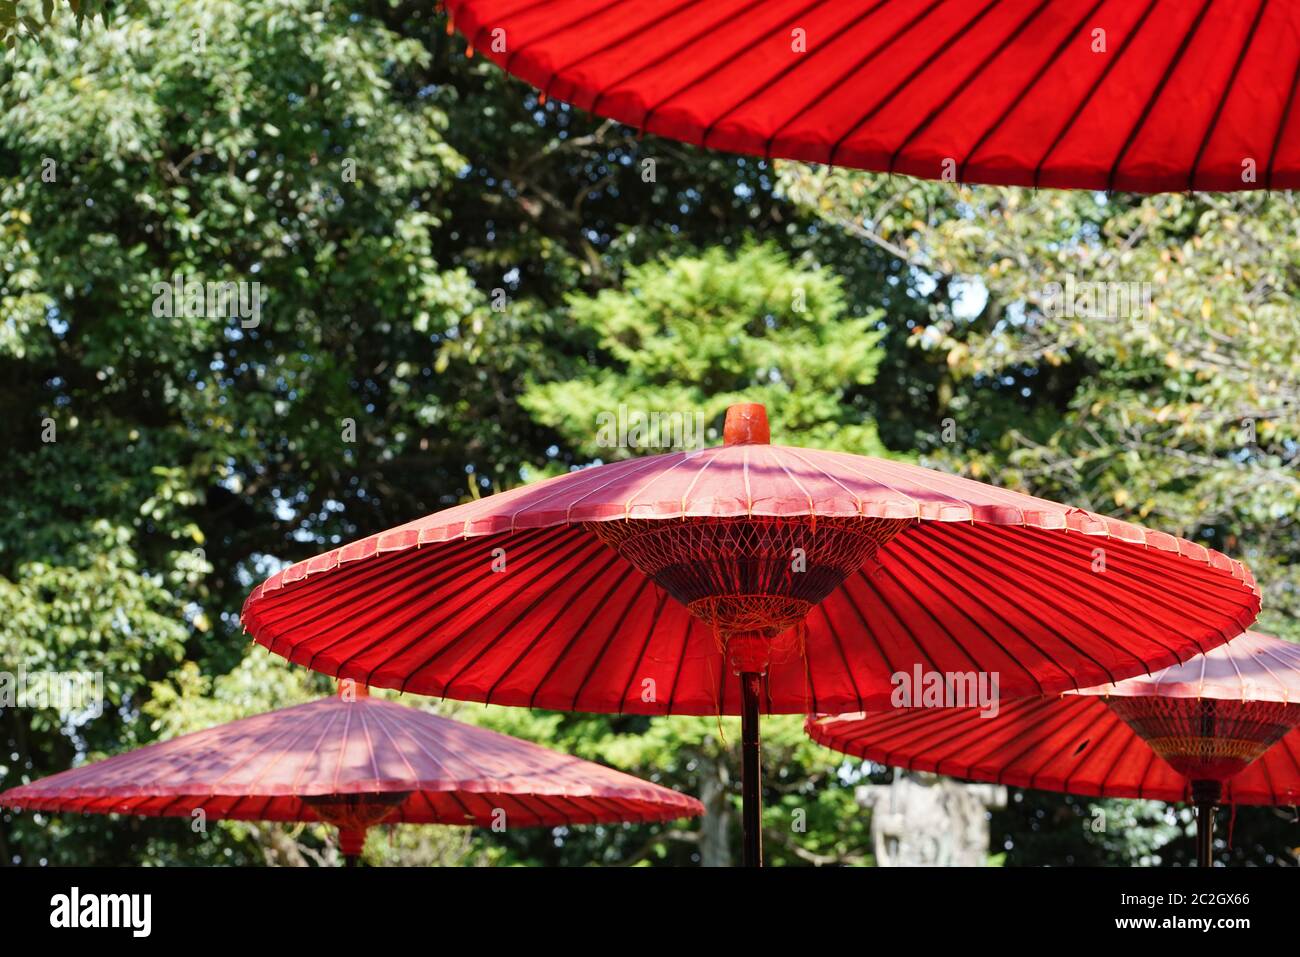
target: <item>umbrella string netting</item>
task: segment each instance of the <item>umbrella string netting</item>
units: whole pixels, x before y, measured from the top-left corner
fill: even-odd
[[[585,527],[712,628],[734,671],[765,671],[769,663],[785,661],[802,652],[802,624],[810,611],[913,522],[909,519],[796,517],[714,518],[588,522]]]
[[[1300,704],[1272,701],[1239,701],[1209,698],[1180,698],[1156,696],[1108,697],[1105,702],[1122,719],[1166,762],[1192,781],[1225,781],[1240,772],[1300,723]]]
[[[1196,841],[1198,866],[1212,867],[1215,811],[1222,800],[1225,783],[1245,769],[1300,723],[1300,705],[1280,701],[1197,698],[1146,695],[1130,697],[1107,697],[1106,704],[1146,742],[1154,753],[1189,780],[1197,825]]]
[[[396,816],[401,805],[411,795],[409,791],[332,794],[304,796],[300,799],[312,809],[322,821],[337,828],[339,832],[340,850],[350,864],[359,857],[364,847],[366,833],[369,828],[389,821]]]

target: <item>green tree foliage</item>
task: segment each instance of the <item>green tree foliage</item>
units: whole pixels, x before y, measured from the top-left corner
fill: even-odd
[[[650,411],[704,411],[712,429],[734,397],[768,402],[777,439],[909,457],[1177,530],[1246,557],[1261,575],[1271,631],[1296,635],[1294,211],[1288,198],[1164,197],[1152,200],[981,190],[767,164],[661,141],[549,102],[464,48],[428,0],[70,0],[69,5],[19,4],[36,28],[0,16],[11,42],[0,65],[0,471],[0,669],[102,673],[107,707],[99,717],[28,707],[0,712],[0,789],[161,738],[330,692],[329,683],[249,647],[236,615],[252,583],[284,563],[530,477],[637,451],[597,445],[594,413],[624,404]],[[723,864],[739,853],[734,720],[566,715],[450,704],[435,707],[700,795],[711,812],[702,824],[481,834],[448,828],[395,828],[370,840],[373,862]],[[333,837],[323,828],[227,824],[197,836],[186,822],[1,814],[0,859],[33,863],[333,863]],[[810,744],[792,716],[764,720],[768,857],[778,865],[870,863],[869,816],[854,805],[853,786],[880,772]],[[1007,863],[1188,861],[1187,818],[1159,805],[1105,805],[1109,830],[1092,830],[1092,802],[1025,792],[993,821]],[[1042,289],[1065,275],[1153,282],[1157,306],[1142,322],[1076,323],[1043,312]],[[216,309],[178,310],[165,292],[172,280],[261,284],[257,322]],[[1295,827],[1272,813],[1241,811],[1233,854],[1246,861],[1288,860]]]
[[[71,21],[79,30],[88,22],[93,23],[97,20],[107,26],[114,17],[142,15],[146,9],[145,0],[65,0],[12,0],[0,0],[0,43],[10,50],[15,49],[22,38],[39,38],[47,28],[64,26]]]
[[[0,608],[11,625],[0,638],[4,669],[102,673],[108,703],[98,718],[20,707],[0,713],[0,788],[210,723],[299,700],[305,687],[254,665],[235,616],[250,586],[279,565],[545,470],[590,460],[588,453],[518,401],[534,385],[559,382],[589,354],[595,335],[572,318],[566,297],[619,288],[637,263],[761,258],[773,283],[773,317],[791,320],[779,336],[808,355],[801,377],[826,383],[815,349],[839,341],[835,320],[870,315],[880,297],[864,288],[851,295],[816,265],[813,246],[842,257],[851,243],[807,236],[815,220],[776,196],[765,166],[651,141],[537,99],[481,59],[467,60],[428,5],[154,0],[82,29],[58,15],[38,42],[23,38],[0,64],[0,353],[6,507],[0,514]],[[27,862],[328,861],[330,835],[312,830],[223,825],[197,843],[185,822],[5,815],[0,856]],[[476,837],[472,848],[400,829],[367,851],[386,860],[442,860],[445,854],[485,854],[504,864],[562,852],[569,861],[604,859],[597,835]],[[256,323],[220,310],[175,308],[165,284],[181,281],[259,283],[264,296]],[[845,384],[839,409],[787,396],[810,420],[869,426],[867,389]],[[631,829],[618,846],[649,849],[639,860],[692,860],[692,847]],[[642,730],[608,719],[586,720],[616,762]],[[790,289],[807,281],[810,315],[791,314]],[[871,332],[852,348],[867,361],[850,378],[869,382]],[[751,364],[772,346],[759,341],[738,351]],[[740,253],[743,233],[769,244]],[[714,760],[731,760],[715,729]],[[664,778],[693,787],[690,769]],[[757,380],[746,367],[731,389]]]
[[[4,782],[149,740],[137,716],[140,703],[186,658],[217,674],[233,668],[243,653],[233,617],[265,558],[289,541],[337,541],[428,504],[405,475],[464,474],[454,428],[422,430],[420,423],[448,414],[433,367],[439,342],[470,320],[480,300],[464,271],[438,268],[431,249],[439,218],[430,208],[463,163],[437,134],[446,117],[430,103],[388,96],[392,84],[429,57],[425,49],[337,6],[314,11],[276,0],[250,4],[210,0],[193,4],[152,4],[146,17],[75,37],[69,29],[41,45],[24,43],[0,70],[0,243],[4,250],[0,352],[5,481],[12,490],[0,523],[0,611],[9,622],[3,646],[11,670],[56,668],[104,674],[106,715],[67,735],[61,715],[10,711],[3,718],[18,757],[5,761]],[[265,296],[259,316],[159,301],[177,276],[181,281],[258,283]],[[85,859],[86,849],[18,825],[28,851],[61,860]],[[471,402],[473,385],[461,384],[457,396]]]
[[[590,352],[558,370],[559,380],[532,381],[521,402],[535,419],[559,431],[574,451],[591,458],[618,457],[634,450],[602,447],[593,415],[598,411],[613,415],[622,405],[633,411],[675,411],[684,416],[702,412],[716,442],[725,407],[739,401],[763,401],[773,412],[774,441],[790,440],[869,453],[883,452],[871,421],[863,421],[845,401],[846,395],[873,382],[881,357],[880,312],[860,317],[849,316],[841,281],[823,268],[796,268],[773,246],[745,246],[733,255],[719,248],[630,267],[621,286],[591,296],[571,295],[567,315],[573,330],[590,336]]]

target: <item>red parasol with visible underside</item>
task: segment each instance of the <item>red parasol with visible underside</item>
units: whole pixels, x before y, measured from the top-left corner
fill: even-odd
[[[698,0],[446,0],[449,15],[473,48],[552,98],[646,131],[711,149],[961,182],[1148,192],[1293,188],[1300,185],[1300,5],[1276,0]]]
[[[511,705],[593,712],[742,714],[748,784],[757,783],[757,714],[855,710],[888,703],[893,672],[913,669],[995,672],[1002,696],[1045,694],[1119,679],[1175,663],[1241,632],[1256,616],[1259,595],[1245,566],[1199,545],[1088,512],[910,465],[853,455],[770,445],[764,408],[743,404],[729,409],[721,447],[638,458],[594,467],[443,511],[292,566],[257,587],[243,606],[244,627],[272,651],[319,671],[403,691]]]
[[[214,727],[44,778],[0,794],[0,806],[46,811],[188,817],[199,811],[212,820],[321,821],[339,828],[341,849],[350,864],[361,853],[367,828],[383,823],[444,824],[503,828],[670,820],[701,815],[704,808],[696,799],[617,771],[502,734],[368,696],[347,694],[346,681],[340,695]]]
[[[833,749],[882,764],[988,782],[1101,797],[1136,798],[1192,802],[1198,806],[1198,857],[1205,866],[1211,861],[1214,807],[1221,801],[1239,804],[1295,805],[1300,798],[1300,645],[1249,632],[1189,662],[1153,674],[1057,697],[1003,701],[996,716],[982,717],[979,708],[908,709],[808,719],[809,736]]]

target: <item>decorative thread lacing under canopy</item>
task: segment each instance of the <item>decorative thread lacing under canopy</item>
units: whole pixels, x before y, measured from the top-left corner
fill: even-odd
[[[1168,764],[1192,781],[1225,781],[1239,773],[1300,723],[1300,704],[1271,701],[1239,701],[1220,699],[1149,696],[1117,697],[1105,699],[1110,708],[1134,730]]]
[[[857,518],[819,518],[815,516],[702,519],[589,522],[585,527],[712,628],[735,670],[765,672],[768,663],[802,653],[802,623],[813,608],[913,522],[907,519]]]

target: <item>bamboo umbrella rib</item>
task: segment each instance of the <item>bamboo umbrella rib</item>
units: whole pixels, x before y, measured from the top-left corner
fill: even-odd
[[[1200,28],[1211,5],[1211,0],[1203,0],[1201,8],[1189,29],[1184,32],[1181,42],[1155,88],[1150,95],[1143,109],[1131,128],[1129,133],[1114,161],[1108,178],[1108,190],[1114,191],[1121,163],[1141,131],[1174,72]]]
[[[682,672],[690,642],[692,630],[690,624],[682,630],[682,639],[681,646],[677,653],[673,679],[666,707],[668,713],[672,714],[677,691],[680,686]]]
[[[1076,576],[1070,562],[1056,550],[1046,549],[1036,553],[1036,564],[1032,565],[1005,549],[999,550],[991,543],[985,543],[979,534],[973,533],[960,539],[954,536],[945,544],[952,554],[953,567],[978,567],[991,574],[997,562],[1019,574],[1018,603],[1023,607],[1028,597],[1039,610],[1040,620],[1046,621],[1052,611],[1059,608],[1063,599],[1058,579],[1050,588],[1045,583],[1044,572],[1049,570],[1064,577],[1068,575],[1081,583],[1087,580]],[[1132,630],[1132,614],[1138,607],[1127,603],[1128,615],[1094,603],[1088,606],[1090,611],[1109,620],[1112,628],[1123,632]],[[1100,642],[1118,647],[1107,628],[1092,623],[1083,617],[1076,617],[1072,624],[1085,630]],[[1130,649],[1124,649],[1149,672],[1153,664]],[[1157,638],[1153,643],[1158,644],[1166,655],[1173,655],[1173,650]],[[1054,631],[1052,636],[1061,638],[1059,631]],[[1109,680],[1115,680],[1105,668]]]
[[[530,707],[534,707],[536,701],[542,690],[551,682],[562,663],[566,662],[576,646],[580,645],[582,637],[595,627],[597,616],[608,611],[616,602],[618,594],[624,590],[634,572],[630,564],[616,558],[609,565],[620,563],[622,567],[618,576],[610,576],[607,588],[600,599],[592,602],[590,609],[582,621],[573,630],[569,638],[557,652],[550,665],[538,681],[530,699]],[[625,606],[619,620],[625,620],[629,606]],[[617,633],[617,628],[610,628],[610,639]],[[552,626],[560,616],[558,613],[552,621]]]
[[[722,14],[673,47],[667,49],[654,58],[610,81],[596,95],[590,106],[591,112],[598,112],[604,98],[609,91],[667,61],[704,41],[715,44],[720,31],[738,22],[742,22],[766,3],[766,0],[751,0],[737,10],[723,9]],[[582,58],[586,59],[624,44],[629,40],[635,41],[641,32],[637,29],[610,43],[596,53]],[[649,124],[652,115],[660,105],[670,99],[671,95],[646,108],[639,126],[643,129]],[[676,15],[683,7],[693,9],[700,6],[700,2],[689,2],[667,13],[661,20],[666,20]],[[701,56],[701,71],[696,80],[708,74],[715,66],[711,63],[705,63]],[[560,75],[583,61],[579,60],[558,69],[556,73]]]
[[[979,634],[971,634],[971,640],[980,640],[999,651],[1009,660],[1017,663],[1032,678],[1040,693],[1044,690],[1040,679],[995,634],[952,599],[946,591],[935,591],[934,597],[942,602]],[[967,645],[942,618],[938,617],[928,605],[912,595],[891,566],[885,565],[881,574],[890,578],[899,592],[908,595],[921,613],[944,635],[946,643],[960,650],[971,662],[978,662],[982,658],[968,651]],[[906,542],[894,554],[894,563],[914,578],[924,578],[911,562],[915,561],[925,566],[924,559],[914,552],[915,542]],[[1065,676],[1071,674],[1055,657],[1032,640],[1028,645]],[[1001,625],[1010,625],[1003,616],[996,615]],[[1026,637],[1016,632],[1018,638]]]
[[[534,567],[533,557],[550,555],[554,564],[557,548],[569,549],[558,553],[562,557],[571,554],[575,537],[569,529],[559,527],[529,535],[513,557],[514,564]],[[472,603],[468,605],[455,604],[449,599],[440,603],[451,608],[446,614],[423,627],[415,636],[396,646],[369,668],[366,675],[366,684],[388,663],[422,644],[457,617],[478,614]],[[485,562],[485,569],[465,580],[459,591],[461,600],[476,593],[477,587],[498,573]],[[377,638],[350,653],[339,665],[340,669],[374,649],[391,643]],[[448,585],[454,578],[439,580],[418,591],[420,600],[433,598],[443,586]],[[413,613],[402,625],[424,619],[427,608],[417,602],[412,608]],[[379,614],[380,619],[388,619],[389,615]],[[398,690],[405,690],[405,682]],[[542,566],[543,574],[548,566]]]
[[[609,3],[593,11],[585,12],[573,21],[553,28],[550,33],[540,35],[533,43],[543,43],[548,39],[565,31],[580,23],[605,15],[618,7],[623,6],[635,0],[613,0]],[[617,47],[630,38],[635,38],[640,28],[639,26],[600,47],[552,71],[550,79],[543,88],[548,95],[552,84],[559,74],[580,64],[587,58]],[[659,16],[662,20],[680,11],[697,5],[698,0],[685,0]],[[524,44],[520,49],[511,54],[512,58],[525,50],[531,45]],[[480,38],[488,26],[484,25],[476,36]]]
[[[1187,187],[1189,192],[1195,189],[1196,176],[1205,152],[1211,141],[1227,103],[1230,94],[1236,86],[1240,71],[1254,45],[1258,30],[1269,0],[1260,0],[1248,31],[1246,40],[1242,45],[1234,64],[1228,81],[1224,86],[1216,107],[1203,135],[1190,168]],[[1115,176],[1112,172],[1112,183]]]
[[[845,143],[866,123],[878,114],[880,110],[902,95],[906,89],[946,52],[973,30],[998,4],[1000,0],[989,0],[989,2],[945,40],[862,115],[839,137],[831,147],[827,161],[827,165],[835,165],[836,156]]]
[[[643,594],[652,587],[650,579],[640,575],[634,591],[630,592],[628,599],[621,612],[612,620],[611,625],[605,632],[605,636],[596,653],[575,690],[569,710],[580,710],[579,705],[583,692],[600,667],[610,649],[614,645],[617,638],[623,635],[628,615],[639,603]],[[614,602],[611,595],[605,600],[611,604],[604,605],[607,609]],[[647,629],[647,642],[651,632]],[[532,700],[536,702],[536,694]]]
[[[664,607],[668,599],[667,593],[655,588],[656,601],[654,613],[648,618],[644,641],[638,654],[630,659],[628,674],[620,701],[625,702],[629,700],[630,690],[641,664],[644,659],[655,633],[655,626],[660,618]]]
[[[1149,22],[1151,13],[1158,0],[1149,0],[1147,5],[1138,19],[1138,29],[1127,32],[1114,56],[1107,59],[1105,66],[1094,82],[1083,95],[1036,166],[1033,177],[1033,185],[1035,189],[1039,188],[1043,168],[1052,154],[1071,130],[1086,107],[1093,102],[1099,90],[1115,67],[1123,60],[1125,54],[1138,34],[1141,26]]]
[[[979,151],[994,134],[1001,131],[1003,125],[1014,111],[1021,106],[1030,93],[1043,79],[1050,70],[1059,65],[1060,59],[1071,44],[1077,43],[1081,32],[1088,23],[1095,22],[1096,13],[1106,0],[1097,0],[1063,37],[1058,46],[1050,52],[1033,75],[1007,104],[1004,109],[985,129],[967,152],[959,167],[957,178],[959,182],[965,182],[968,165],[978,155]]]
[[[792,58],[781,70],[762,82],[715,116],[704,128],[699,144],[707,149],[711,135],[723,121],[739,109],[756,101],[759,97],[803,66],[819,52],[827,47],[818,45],[800,57]],[[754,45],[758,45],[789,29],[791,25],[798,22],[816,10],[828,4],[831,0],[816,0],[768,33],[758,38]],[[859,26],[889,1],[876,0],[873,4],[847,23],[842,29],[851,30]],[[668,100],[674,99],[708,79],[711,74],[701,74],[693,79],[689,84],[676,90]]]
[[[1291,113],[1296,96],[1297,89],[1300,89],[1300,55],[1298,55],[1289,94],[1275,133],[1264,180],[1266,189],[1272,191],[1275,165],[1277,154],[1285,132],[1289,126]]]
[[[611,0],[605,6],[573,20],[554,26],[550,33],[541,34],[530,43],[510,47],[505,63],[507,67],[518,54],[528,49],[530,45],[541,43],[593,16],[599,15],[630,0]],[[509,11],[505,16],[512,18],[542,8],[555,5],[553,0],[532,0],[523,4],[518,9]],[[473,39],[476,46],[482,36],[483,30],[487,29],[485,24]]]
[[[849,665],[848,656],[841,638],[826,608],[825,603],[820,603],[817,607],[817,611],[823,621],[842,666],[842,673],[847,676],[852,686],[855,697],[861,699],[863,695],[853,670]],[[812,714],[818,711],[815,703],[816,697],[814,692]]]
[[[537,633],[527,646],[515,657],[514,661],[499,670],[497,677],[489,688],[484,699],[485,703],[490,703],[494,692],[511,674],[516,667],[533,653],[550,636],[558,621],[568,613],[568,607],[560,606],[540,625]],[[594,568],[578,587],[580,591],[594,587],[596,583],[604,580],[604,576],[621,561],[618,554],[608,549],[603,563],[592,562]],[[500,630],[501,635],[509,633],[543,601],[546,596],[539,596],[535,602],[522,610],[512,622]],[[533,694],[534,699],[562,659],[557,656],[539,681]],[[624,562],[623,574],[606,588],[606,597],[631,574],[632,569]],[[592,621],[599,607],[595,604],[587,617],[588,622]],[[569,638],[569,646],[578,640],[579,632]]]
[[[981,567],[973,563],[954,562],[926,541],[918,539],[910,556],[934,575],[939,576],[968,603],[981,609],[985,614],[998,622],[997,629],[991,630],[973,616],[945,590],[942,594],[955,611],[983,634],[985,638],[1009,653],[1009,648],[994,635],[999,634],[1013,635],[1026,645],[1043,655],[1065,673],[1070,672],[1058,659],[1000,612],[988,601],[980,597],[978,588],[973,588],[962,581],[962,576],[977,579],[969,569]],[[1091,654],[1060,632],[1057,636],[1060,641],[1081,658],[1089,661],[1113,680],[1111,672]],[[1026,583],[1022,588],[1022,592],[1035,593]],[[942,570],[936,562],[945,562]],[[980,569],[991,572],[991,568]]]
[[[444,550],[415,548],[399,559],[373,563],[363,570],[364,563],[359,563],[353,576],[346,578],[350,588],[343,594],[334,593],[329,601],[313,602],[311,607],[316,613],[305,618],[288,614],[282,621],[307,642],[318,636],[342,613],[355,622],[373,620],[366,616],[395,594],[407,594],[414,598],[428,593],[449,581],[457,569],[489,553],[492,543],[490,539],[466,539]],[[411,594],[408,580],[413,572],[428,578],[428,586]],[[313,625],[323,625],[319,631],[310,630]],[[278,622],[269,621],[267,626],[274,627]]]
[[[950,560],[957,564],[965,564],[991,572],[998,562],[1006,566],[1006,570],[1018,573],[1022,596],[1030,597],[1044,620],[1051,611],[1060,607],[1060,592],[1039,584],[1046,570],[1065,572],[1073,571],[1072,563],[1054,550],[1048,550],[1032,563],[995,546],[991,541],[985,542],[979,534],[974,533],[961,537],[953,536],[944,544],[951,553]],[[1094,613],[1103,616],[1111,622],[1111,627],[1127,631],[1131,618],[1093,603],[1089,608]],[[1108,629],[1081,618],[1075,622],[1102,643],[1112,643]],[[1161,644],[1164,651],[1171,652],[1169,646]],[[1144,667],[1149,667],[1140,657]]]
[[[765,143],[764,157],[771,159],[775,143],[792,123],[803,114],[809,113],[834,93],[838,92],[847,80],[861,72],[869,64],[924,21],[942,4],[942,0],[933,0],[930,4],[861,57],[852,67],[842,72],[816,94],[807,99],[800,109],[775,128]],[[808,58],[805,54],[805,66]]]
[[[482,660],[490,651],[499,645],[516,625],[549,597],[546,592],[541,592],[507,624],[488,636],[487,640],[472,657],[447,679],[446,688],[453,688],[463,675]],[[586,536],[575,529],[568,537],[564,550],[555,550],[547,563],[525,583],[536,584],[549,577],[551,573],[570,565],[573,557],[587,547]],[[413,675],[417,674],[445,653],[450,646],[446,646],[425,659],[411,670]],[[395,655],[390,655],[386,661],[391,661]],[[417,641],[412,646],[421,642]]]
[[[896,616],[893,609],[876,588],[873,579],[879,565],[874,569],[858,573],[853,583],[871,592],[874,606],[888,614],[877,617],[879,624],[895,635],[902,635],[915,648],[920,662],[933,668],[934,658],[925,649],[912,629],[906,628]],[[843,590],[844,604],[854,613],[861,627],[861,632],[870,642],[891,676],[900,670],[892,659],[876,635],[877,621],[869,619],[859,603],[855,588],[848,587]],[[977,664],[959,641],[957,647],[974,668]]]

